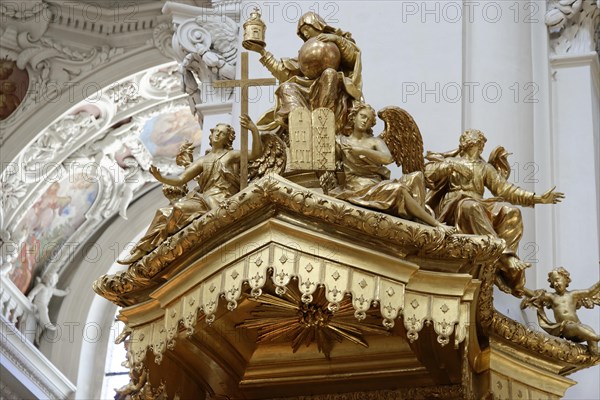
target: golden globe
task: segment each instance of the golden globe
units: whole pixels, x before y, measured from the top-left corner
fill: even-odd
[[[300,69],[305,76],[311,79],[316,79],[328,68],[339,69],[341,58],[340,52],[336,44],[329,42],[320,41],[315,38],[311,38],[300,48],[298,58]]]

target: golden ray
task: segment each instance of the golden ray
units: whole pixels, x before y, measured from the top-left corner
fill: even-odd
[[[293,352],[297,352],[300,347],[315,343],[319,352],[322,352],[328,360],[335,343],[347,340],[355,344],[368,347],[368,342],[362,337],[366,334],[390,334],[381,324],[365,321],[360,321],[355,318],[353,305],[350,298],[346,297],[338,306],[337,311],[332,311],[328,308],[329,304],[322,288],[313,294],[313,301],[307,304],[303,303],[299,292],[296,288],[288,287],[287,291],[280,297],[265,293],[257,298],[248,297],[248,300],[258,303],[257,307],[251,312],[251,317],[236,326],[256,330],[258,343],[282,341],[289,341]],[[375,317],[367,316],[373,321]]]

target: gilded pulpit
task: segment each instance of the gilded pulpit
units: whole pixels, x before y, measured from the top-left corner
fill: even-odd
[[[117,391],[117,399],[557,399],[574,383],[565,375],[598,364],[597,336],[577,319],[576,308],[598,304],[598,284],[585,291],[566,292],[566,273],[555,272],[550,285],[557,293],[527,289],[524,270],[530,266],[515,253],[523,228],[518,206],[559,203],[565,195],[552,189],[539,196],[509,182],[508,152],[501,148],[493,150],[487,162],[482,158],[486,137],[479,130],[467,130],[460,136],[458,150],[423,155],[423,141],[417,124],[407,111],[393,105],[377,112],[363,101],[360,52],[352,35],[329,25],[313,11],[300,17],[297,31],[304,43],[297,59],[276,60],[266,49],[265,30],[258,11],[247,21],[244,47],[261,55],[260,62],[279,80],[275,104],[255,124],[247,114],[241,116],[241,127],[252,131],[252,148],[232,149],[234,127],[222,123],[210,131],[211,150],[196,161],[183,149],[178,159],[186,169],[179,177],[169,178],[152,168],[171,204],[158,210],[146,235],[123,262],[128,267],[120,273],[100,277],[93,286],[97,293],[122,307],[119,316],[127,328],[118,340],[127,347],[131,382]],[[536,307],[550,335],[531,330],[494,310],[493,286],[523,300],[523,307]],[[394,161],[404,169],[401,178],[392,178],[386,166]],[[377,115],[385,122],[385,130],[379,137],[372,134]],[[554,310],[558,326],[542,314],[545,307]],[[298,171],[313,173],[314,180],[299,179]],[[186,183],[194,178],[199,185],[189,191]],[[483,198],[486,188],[496,197]]]

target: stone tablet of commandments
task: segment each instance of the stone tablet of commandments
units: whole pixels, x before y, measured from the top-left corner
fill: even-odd
[[[290,159],[289,170],[335,170],[335,118],[333,113],[330,109],[324,108],[319,108],[311,112],[305,108],[300,107],[293,110],[289,116],[290,148]]]

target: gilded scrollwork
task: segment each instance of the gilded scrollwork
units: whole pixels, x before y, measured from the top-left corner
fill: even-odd
[[[600,356],[590,354],[586,346],[572,342],[567,340],[549,336],[544,333],[530,329],[507,317],[496,311],[493,316],[491,327],[493,333],[507,340],[512,343],[526,348],[538,354],[543,355],[582,367],[600,364]]]
[[[152,278],[168,267],[175,259],[196,249],[198,243],[205,243],[219,232],[225,232],[235,223],[261,209],[286,211],[334,223],[339,228],[354,231],[368,231],[374,237],[381,240],[391,240],[400,252],[422,256],[426,254],[434,259],[441,258],[459,259],[468,264],[465,260],[494,259],[500,255],[503,249],[503,242],[488,237],[445,235],[444,231],[363,209],[301,187],[275,175],[271,175],[257,181],[247,189],[233,196],[220,205],[164,241],[159,247],[129,267],[128,270],[114,275],[105,275],[95,282],[94,289],[100,295],[120,305],[132,304],[133,298],[130,293],[156,284]],[[379,225],[386,223],[387,229],[373,229],[371,220],[377,220]],[[434,248],[425,252],[429,245]]]

